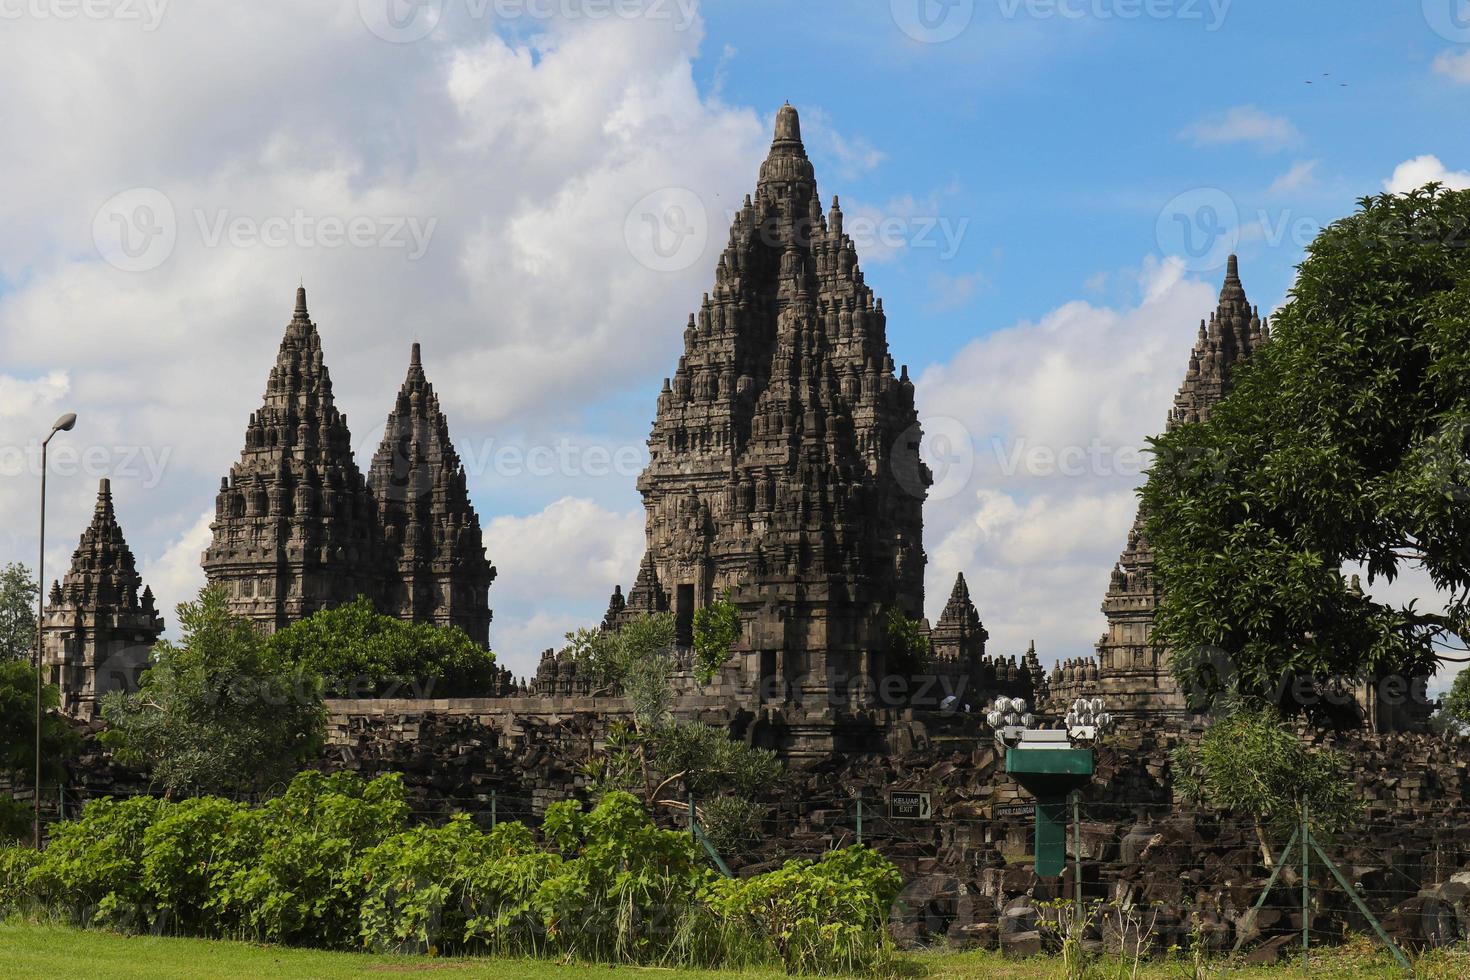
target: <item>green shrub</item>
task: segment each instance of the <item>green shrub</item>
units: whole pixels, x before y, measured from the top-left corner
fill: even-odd
[[[531,831],[521,823],[498,825],[490,836],[491,859],[469,869],[465,877],[464,902],[467,918],[464,938],[471,948],[491,952],[521,955],[539,955],[546,951],[545,932],[536,902],[541,887],[561,869],[563,862],[560,856],[540,850]]]
[[[765,944],[790,973],[870,971],[880,964],[889,951],[884,926],[889,909],[903,884],[897,868],[870,848],[856,846],[829,853],[818,861],[792,860],[774,872],[743,880],[720,880],[711,889],[713,907],[732,929],[746,928],[757,941]]]
[[[491,840],[479,831],[465,815],[457,815],[444,827],[417,826],[381,842],[360,858],[359,867],[365,894],[359,910],[359,933],[365,947],[380,951],[415,952],[438,952],[462,945],[466,933],[464,891],[466,871],[488,860]]]
[[[691,906],[710,873],[699,862],[697,847],[688,834],[656,828],[637,799],[625,792],[608,793],[591,812],[578,820],[562,819],[575,811],[570,807],[556,815],[562,850],[575,852],[538,890],[535,901],[550,942],[567,955],[620,962],[648,962],[668,956],[672,938],[678,935],[678,918]]]
[[[221,867],[228,865],[233,849],[239,846],[239,837],[231,833],[231,828],[243,819],[246,808],[240,804],[214,797],[201,797],[165,806],[143,835],[142,885],[156,909],[156,914],[176,931],[201,934],[220,924],[220,915],[212,900]]]
[[[215,877],[213,902],[227,919],[235,921],[244,933],[266,941],[338,947],[353,946],[358,935],[358,912],[366,889],[357,864],[363,853],[405,829],[408,813],[400,776],[390,774],[367,783],[354,774],[306,772],[295,777],[285,794],[232,822],[219,875]]]
[[[107,797],[86,803],[80,818],[51,825],[50,840],[30,878],[34,895],[53,899],[75,919],[83,923],[100,922],[127,928],[141,928],[151,920],[152,903],[143,885],[144,836],[148,828],[169,805],[154,798],[141,797],[118,801]]]
[[[255,808],[221,799],[93,801],[78,819],[53,825],[51,847],[41,855],[20,847],[0,850],[0,914],[29,908],[62,910],[85,922],[312,946],[440,953],[504,953],[630,964],[735,968],[779,961],[791,972],[865,971],[881,965],[888,949],[883,930],[886,913],[900,886],[897,869],[871,850],[855,847],[743,881],[717,879],[688,833],[657,828],[635,796],[610,791],[590,812],[574,801],[548,807],[541,837],[516,822],[483,833],[461,814],[442,826],[407,826],[408,813],[399,776],[366,782],[356,775],[308,773],[297,775],[284,795]]]
[[[23,846],[0,847],[0,920],[12,913],[36,904],[35,892],[29,880],[33,871],[40,861],[41,855],[32,848]]]

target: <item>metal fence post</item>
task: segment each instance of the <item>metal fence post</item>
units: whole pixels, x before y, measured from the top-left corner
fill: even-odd
[[[1077,923],[1080,930],[1083,914],[1082,868],[1080,821],[1080,791],[1074,791],[1072,795],[1074,852],[1074,889]]]
[[[1309,841],[1310,834],[1309,821],[1309,805],[1304,798],[1302,806],[1301,849],[1302,905],[1302,961],[1304,974],[1309,970],[1310,896]]]
[[[856,842],[860,847],[863,842],[863,801],[860,796],[857,801],[856,818]]]
[[[492,830],[497,826],[497,791],[492,788],[490,796],[490,821]]]

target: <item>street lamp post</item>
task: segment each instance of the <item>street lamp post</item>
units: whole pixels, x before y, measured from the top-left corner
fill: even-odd
[[[36,851],[41,849],[41,825],[40,810],[42,767],[42,728],[43,718],[42,699],[43,691],[42,636],[44,628],[44,605],[46,594],[44,566],[45,542],[45,519],[47,452],[50,440],[60,431],[70,431],[75,425],[77,417],[74,413],[68,413],[58,418],[42,445],[41,470],[41,484],[38,571],[38,615],[35,648],[36,689],[35,694],[35,779],[33,797],[33,841]]]

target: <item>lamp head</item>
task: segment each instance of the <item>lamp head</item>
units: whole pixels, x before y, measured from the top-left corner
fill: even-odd
[[[77,415],[74,413],[67,413],[56,420],[52,428],[52,432],[63,431],[69,431],[73,429],[77,420]]]

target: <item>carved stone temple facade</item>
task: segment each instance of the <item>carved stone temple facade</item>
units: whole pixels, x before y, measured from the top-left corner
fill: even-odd
[[[150,589],[143,584],[116,517],[109,479],[101,480],[92,522],[84,531],[65,576],[51,586],[42,626],[42,653],[48,682],[60,686],[63,713],[90,720],[98,715],[100,697],[112,690],[132,690],[155,641],[165,628]]]
[[[460,626],[479,644],[487,645],[490,614],[487,592],[496,572],[485,556],[479,518],[469,501],[464,469],[449,437],[448,424],[422,368],[419,345],[413,345],[410,365],[367,479],[356,466],[346,415],[337,410],[317,328],[309,316],[302,287],[266,385],[263,405],[248,419],[244,449],[218,491],[212,541],[202,560],[209,584],[225,588],[232,608],[271,633],[317,611],[367,596],[384,612],[409,621]]]
[[[611,617],[665,609],[675,612],[681,644],[691,642],[693,612],[728,592],[742,617],[742,636],[731,668],[740,683],[754,691],[780,744],[797,753],[836,748],[833,721],[869,706],[862,679],[883,674],[886,649],[885,612],[895,606],[916,619],[923,614],[922,506],[932,478],[919,458],[920,431],[907,369],[897,371],[888,349],[883,305],[866,284],[837,200],[824,212],[795,109],[787,105],[778,114],[773,142],[756,187],[734,218],[728,243],[717,262],[714,286],[684,330],[684,350],[672,378],[664,380],[649,441],[650,461],[638,483],[647,511],[647,552],[627,600],[613,596]]]
[[[1064,664],[1067,676],[1096,677],[1095,691],[1115,714],[1127,718],[1148,714],[1185,715],[1186,701],[1170,669],[1170,651],[1156,647],[1150,638],[1161,591],[1155,576],[1154,556],[1147,539],[1144,514],[1140,513],[1129,531],[1126,546],[1111,575],[1110,585],[1102,605],[1109,627],[1097,644],[1097,667],[1081,662]],[[1200,326],[1182,386],[1177,393],[1165,426],[1205,420],[1230,389],[1233,370],[1269,339],[1268,325],[1248,301],[1239,276],[1237,258],[1231,255],[1216,310]]]

